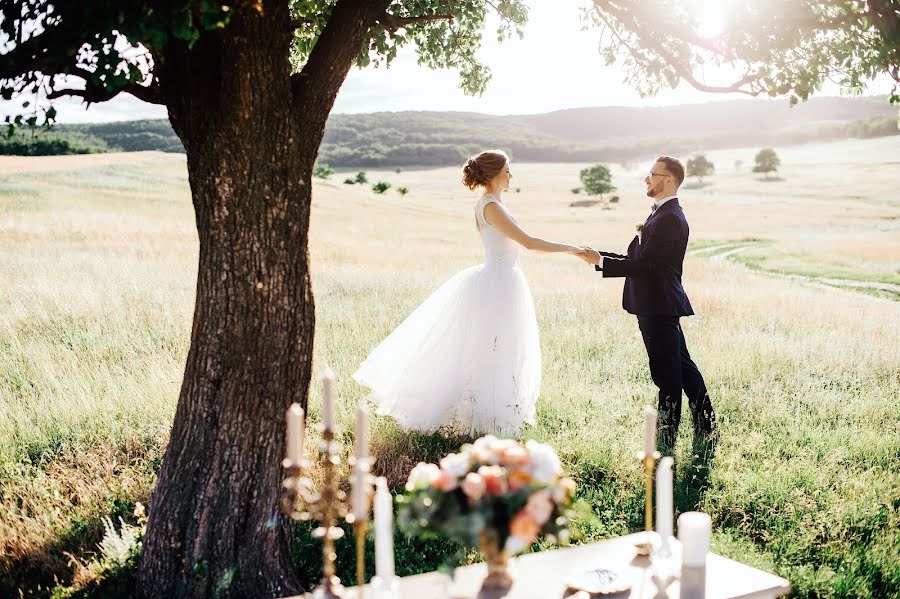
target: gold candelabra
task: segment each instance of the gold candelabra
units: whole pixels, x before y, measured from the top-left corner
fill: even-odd
[[[346,493],[339,487],[341,460],[334,430],[320,426],[322,437],[319,447],[319,461],[322,466],[322,481],[319,491],[310,476],[312,463],[304,458],[297,464],[286,458],[282,464],[288,473],[283,483],[282,510],[293,519],[304,522],[314,520],[321,524],[313,531],[312,536],[323,541],[323,577],[321,583],[313,592],[312,599],[342,599],[346,597],[345,590],[335,572],[335,541],[343,537],[345,531],[337,525],[338,519],[346,516],[348,512]]]
[[[358,599],[364,599],[365,569],[365,541],[369,525],[369,516],[371,503],[374,492],[374,477],[371,473],[371,467],[374,459],[370,457],[361,458],[354,456],[348,460],[350,466],[354,492],[353,501],[353,509],[346,517],[347,521],[353,525],[356,543],[356,582],[358,586]]]
[[[643,465],[645,477],[645,530],[648,534],[653,531],[653,486],[655,463],[662,456],[658,451],[648,454],[644,451],[640,451],[636,453],[638,461]],[[639,555],[650,555],[652,547],[649,537],[636,544]]]

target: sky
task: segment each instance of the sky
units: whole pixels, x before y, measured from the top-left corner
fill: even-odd
[[[523,39],[514,38],[499,44],[494,35],[496,21],[488,22],[480,57],[494,72],[485,94],[479,97],[467,97],[458,87],[458,74],[451,70],[435,71],[417,64],[414,50],[410,47],[401,52],[390,68],[351,69],[334,106],[333,113],[358,113],[413,110],[466,111],[494,114],[534,114],[569,108],[592,106],[637,106],[668,105],[745,98],[742,94],[706,94],[684,85],[675,90],[666,90],[654,97],[642,98],[624,82],[624,70],[619,66],[606,67],[598,51],[599,31],[581,31],[580,7],[590,6],[590,0],[540,0],[529,3],[530,12]],[[144,103],[129,95],[122,94],[111,101],[85,109],[76,98],[57,103],[59,122],[101,122],[147,118],[167,118],[165,108]],[[704,27],[713,34],[723,18],[720,0],[694,0],[707,4],[709,17]],[[868,93],[885,93],[890,89],[886,83],[876,82]],[[818,95],[837,95],[839,90],[831,85]]]

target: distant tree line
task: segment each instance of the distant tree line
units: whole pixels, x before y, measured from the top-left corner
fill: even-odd
[[[11,135],[0,135],[0,155],[52,155],[142,151],[150,150],[179,153],[185,150],[166,119],[93,124],[59,124],[50,129],[35,129],[19,128]]]
[[[734,147],[734,136],[715,131],[662,139],[656,135],[601,138],[589,143],[565,138],[561,131],[557,136],[553,127],[540,127],[516,118],[464,113],[422,113],[384,113],[353,115],[334,115],[330,118],[318,159],[332,167],[383,167],[403,165],[434,166],[457,165],[476,152],[487,147],[498,147],[509,151],[516,161],[543,162],[621,162],[658,154],[661,146],[671,153],[686,153],[697,147],[709,149]],[[0,155],[43,155],[152,150],[167,152],[183,152],[183,147],[167,121],[159,119],[98,124],[58,125],[51,130],[20,130],[11,137],[0,136]],[[896,116],[881,116],[856,121],[822,124],[807,123],[769,133],[766,144],[783,145],[849,137],[868,138],[900,134]],[[748,135],[737,136],[747,145],[761,143]]]

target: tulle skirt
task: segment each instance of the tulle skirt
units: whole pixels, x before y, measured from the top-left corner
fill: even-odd
[[[446,428],[473,435],[487,433],[520,436],[526,423],[533,423],[541,376],[540,344],[532,296],[523,273],[517,266],[490,263],[471,267],[456,274],[430,296],[371,353],[353,376],[359,383],[372,389],[377,402],[377,413],[391,416],[408,429],[424,431]]]

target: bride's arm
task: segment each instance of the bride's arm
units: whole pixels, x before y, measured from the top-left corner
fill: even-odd
[[[528,250],[553,253],[565,252],[570,253],[579,253],[582,248],[573,245],[555,242],[532,236],[523,230],[510,216],[504,207],[496,202],[490,202],[484,208],[484,217],[487,222],[503,234],[521,245]]]

